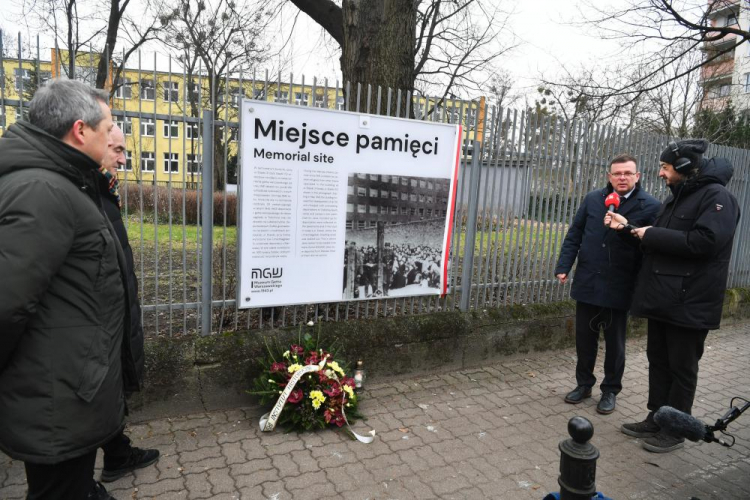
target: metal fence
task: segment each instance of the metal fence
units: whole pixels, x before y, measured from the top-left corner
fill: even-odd
[[[142,69],[140,53],[137,66],[123,73],[132,76],[129,92],[113,90],[112,113],[127,134],[130,168],[122,172],[124,214],[134,255],[147,334],[167,336],[289,326],[312,321],[331,321],[422,314],[454,310],[481,310],[515,304],[548,303],[567,299],[570,284],[560,285],[552,274],[565,233],[586,192],[604,185],[610,158],[623,151],[638,157],[642,186],[660,200],[666,197],[666,189],[657,177],[659,155],[668,142],[668,137],[586,122],[485,105],[485,100],[444,99],[358,84],[329,85],[328,81],[305,83],[305,79],[247,75],[224,76],[222,86],[207,84],[207,75],[173,71],[171,59],[164,63],[166,70]],[[392,298],[240,310],[235,300],[237,261],[237,197],[243,195],[230,184],[215,191],[209,179],[214,174],[231,181],[242,172],[232,166],[241,164],[236,103],[240,97],[447,123],[461,122],[464,128],[464,145],[460,165],[449,274],[450,293],[444,297]],[[36,59],[0,59],[0,131],[24,114],[27,82],[45,72],[52,63],[41,60],[38,50]],[[730,187],[745,214],[750,206],[750,151],[712,145],[707,156],[726,156],[736,168]],[[743,216],[736,235],[728,282],[728,287],[750,286],[750,218]],[[204,86],[223,90],[214,108],[200,96],[208,93]],[[199,94],[200,109],[188,104],[192,92]]]

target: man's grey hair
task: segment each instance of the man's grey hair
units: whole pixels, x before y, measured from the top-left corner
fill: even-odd
[[[96,129],[104,116],[98,101],[108,103],[108,95],[105,91],[91,87],[81,82],[62,78],[51,80],[37,90],[29,105],[28,117],[30,122],[58,139],[63,138],[77,120],[81,120],[90,127]]]

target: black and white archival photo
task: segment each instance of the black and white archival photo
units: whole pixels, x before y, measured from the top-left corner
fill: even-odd
[[[343,299],[348,300],[439,294],[443,269],[442,252],[450,189],[450,179],[355,173],[348,176],[346,231],[344,260]]]

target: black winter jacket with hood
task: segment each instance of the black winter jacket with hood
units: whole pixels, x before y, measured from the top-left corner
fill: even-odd
[[[630,308],[636,276],[640,265],[641,255],[631,236],[620,234],[604,226],[603,221],[606,212],[605,199],[614,189],[609,183],[606,188],[593,191],[586,195],[580,206],[564,240],[554,274],[569,274],[574,262],[578,260],[570,296],[578,301],[597,306],[625,310]],[[654,220],[660,203],[637,185],[630,197],[617,211],[638,226],[649,225]]]
[[[123,427],[124,406],[122,361],[130,362],[128,337],[129,323],[122,251],[101,208],[98,165],[91,158],[30,124],[20,122],[11,126],[0,140],[0,318],[0,448],[13,458],[39,464],[53,464],[86,454],[112,439]]]
[[[646,230],[641,244],[644,252],[644,260],[637,282],[632,314],[694,329],[719,329],[734,235],[740,215],[737,200],[725,187],[733,175],[733,168],[727,159],[714,158],[709,160],[702,159],[696,175],[675,186],[670,186],[672,193],[662,205],[653,227]]]

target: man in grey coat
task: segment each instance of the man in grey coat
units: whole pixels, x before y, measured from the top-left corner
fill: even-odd
[[[29,499],[62,499],[111,498],[93,478],[96,450],[122,431],[124,413],[123,376],[134,371],[129,343],[129,312],[122,250],[102,209],[99,168],[107,150],[109,132],[114,126],[105,93],[79,82],[61,79],[51,81],[37,91],[29,106],[29,122],[18,121],[0,139],[0,289],[0,450],[25,464]]]
[[[576,347],[578,359],[576,369],[576,388],[565,396],[566,403],[577,404],[591,396],[596,379],[593,372],[596,360],[600,330],[603,331],[605,343],[604,377],[600,386],[602,395],[596,409],[599,414],[610,414],[615,410],[617,394],[621,391],[625,362],[625,345],[627,314],[632,299],[635,279],[641,258],[636,239],[630,234],[621,234],[603,227],[601,222],[607,210],[605,201],[613,196],[619,199],[618,212],[625,214],[637,225],[648,225],[653,221],[660,203],[639,186],[640,175],[635,157],[623,154],[613,158],[608,173],[608,183],[605,188],[592,191],[586,195],[569,229],[562,246],[555,273],[560,283],[566,283],[574,261],[578,261],[570,296],[576,300]]]

